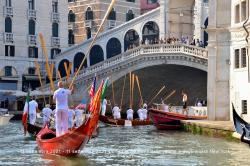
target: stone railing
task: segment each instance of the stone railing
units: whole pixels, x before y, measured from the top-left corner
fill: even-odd
[[[37,43],[37,36],[35,35],[28,35],[28,45],[36,45]]]
[[[171,55],[176,54],[174,55],[182,54],[202,59],[207,60],[208,58],[207,50],[199,47],[182,44],[157,44],[153,45],[143,45],[127,51],[121,54],[108,59],[101,62],[92,66],[88,67],[85,69],[80,71],[78,76],[76,80],[80,80],[87,76],[91,75],[95,73],[103,71],[120,63],[122,63],[133,59],[134,58],[145,55],[153,55],[151,54],[162,55],[167,54]],[[46,87],[49,88],[49,86]],[[48,90],[50,89],[45,89]]]
[[[8,6],[4,6],[3,10],[4,10],[3,14],[4,12],[4,17],[11,16],[12,18],[13,14],[13,7]]]
[[[4,33],[4,43],[14,43],[14,40],[13,33]]]
[[[36,10],[28,9],[27,11],[27,15],[28,19],[36,19]]]

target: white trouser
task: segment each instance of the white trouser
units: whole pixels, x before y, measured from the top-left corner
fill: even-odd
[[[29,116],[29,123],[34,125],[36,121],[36,114],[34,113],[30,113]]]
[[[106,105],[102,105],[102,110],[101,115],[104,116],[105,116],[106,110]]]
[[[120,119],[121,117],[120,113],[115,113],[113,114],[114,118],[115,119]]]
[[[82,122],[82,118],[81,117],[77,117],[76,120],[76,127],[77,127],[81,126]]]
[[[144,113],[143,116],[143,117],[146,121],[147,117],[147,113]]]
[[[59,109],[57,110],[56,111],[56,135],[57,137],[62,135],[66,133],[68,130],[68,110],[65,110]]]
[[[74,119],[69,119],[68,122],[68,128],[73,128],[74,123],[73,120]]]
[[[133,114],[127,114],[127,120],[133,120]]]
[[[142,113],[138,113],[139,118],[140,120],[144,120],[144,114]]]
[[[48,124],[50,121],[50,119],[46,117],[43,117],[43,125]]]

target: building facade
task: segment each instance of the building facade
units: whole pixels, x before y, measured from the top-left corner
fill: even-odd
[[[69,22],[68,39],[68,43],[71,47],[71,45],[82,43],[81,42],[94,36],[95,35],[108,8],[110,4],[111,0],[95,0],[97,1],[89,0],[68,0],[69,7],[68,18]],[[133,19],[134,18],[140,16],[140,0],[117,0],[112,11],[111,12],[102,30],[103,31],[107,31],[105,30],[111,29]]]
[[[230,103],[233,103],[237,111],[245,120],[250,121],[250,109],[249,105],[250,101],[250,83],[249,60],[249,45],[250,47],[249,38],[250,27],[249,12],[249,0],[233,0],[231,6],[231,30],[230,28],[231,36],[230,59]]]
[[[40,86],[34,62],[36,61],[41,65],[39,66],[44,69],[44,58],[38,34],[41,32],[45,40],[49,60],[52,60],[55,55],[68,46],[67,39],[68,30],[67,26],[68,24],[66,19],[68,11],[67,6],[67,2],[56,0],[45,1],[41,0],[20,0],[16,1],[10,0],[0,1],[0,13],[3,13],[0,17],[1,26],[0,29],[0,90],[21,90],[26,91],[30,86],[33,90],[36,86]]]

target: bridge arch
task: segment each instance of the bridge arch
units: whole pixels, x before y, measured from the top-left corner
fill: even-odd
[[[61,76],[61,77],[65,77],[67,75],[66,72],[64,65],[64,63],[66,63],[68,68],[70,63],[68,59],[64,59],[62,60],[61,60],[58,66],[58,71],[60,72]]]
[[[117,38],[113,37],[114,38],[109,39],[108,43],[107,41],[106,50],[107,58],[110,58],[115,56],[121,54],[121,44],[119,40]]]
[[[139,45],[140,39],[139,35],[136,30],[132,29],[128,30],[125,34],[124,39],[124,51],[125,51],[133,47],[135,47]]]
[[[143,25],[142,32],[142,40],[145,41],[146,39],[150,41],[154,41],[157,40],[158,42],[159,38],[159,27],[157,23],[153,21],[149,21]]]
[[[89,54],[90,58],[90,66],[94,65],[104,60],[104,53],[102,47],[99,45],[95,45],[91,48],[90,52],[90,56]]]
[[[81,52],[79,52],[75,54],[73,64],[74,62],[74,72],[76,72],[78,68],[79,68],[81,63],[85,56],[85,54]],[[82,68],[81,69],[84,67],[86,68],[87,66],[87,60],[85,60],[85,61]]]

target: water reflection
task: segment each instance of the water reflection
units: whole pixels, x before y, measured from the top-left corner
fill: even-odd
[[[213,138],[209,138],[184,132],[174,131],[158,131],[152,126],[129,128],[124,127],[120,128],[112,127],[100,127],[99,137],[92,139],[78,157],[68,158],[58,156],[50,155],[45,156],[37,153],[37,147],[36,142],[28,137],[24,137],[23,134],[21,123],[12,123],[8,126],[0,127],[0,165],[41,165],[56,166],[67,165],[71,166],[80,165],[145,165],[226,165],[249,165],[248,158],[250,154],[250,148],[245,144],[225,141],[224,139]]]

